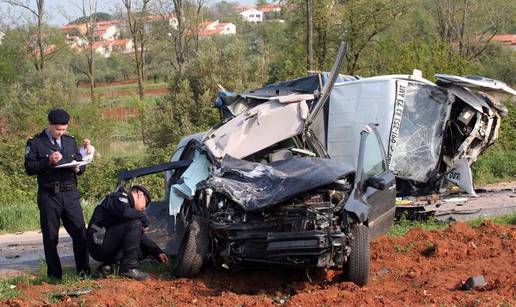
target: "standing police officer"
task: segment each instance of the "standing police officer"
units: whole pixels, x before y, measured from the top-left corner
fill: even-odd
[[[47,275],[53,278],[62,279],[62,270],[57,248],[60,219],[73,241],[73,248],[76,268],[79,275],[89,274],[90,270],[86,239],[86,232],[82,209],[80,205],[80,195],[77,189],[77,175],[81,175],[84,171],[84,166],[55,168],[61,164],[82,160],[75,140],[72,136],[64,134],[68,127],[69,115],[64,109],[53,109],[48,114],[48,127],[27,141],[24,166],[28,175],[37,175],[38,189],[37,202],[40,213],[40,221],[43,238],[44,249],[47,266]]]

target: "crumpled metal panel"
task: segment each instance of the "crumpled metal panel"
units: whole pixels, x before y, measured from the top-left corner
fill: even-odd
[[[207,150],[217,159],[222,159],[226,154],[238,158],[243,158],[268,147],[276,143],[301,133],[304,127],[304,122],[309,112],[304,95],[301,95],[297,102],[283,103],[279,99],[269,101],[241,114],[207,135],[204,141]]]
[[[265,165],[234,158],[226,155],[221,166],[212,177],[207,180],[205,185],[226,196],[240,205],[246,210],[250,211],[262,209],[290,198],[296,195],[331,183],[354,171],[352,167],[342,164],[330,159],[307,157],[295,157],[291,159],[278,161]]]
[[[180,177],[182,182],[171,186],[169,197],[169,214],[174,216],[178,213],[185,198],[188,199],[192,199],[195,194],[197,188],[197,184],[209,176],[209,168],[211,165],[206,156],[206,154],[197,150],[195,153],[191,164]]]
[[[401,118],[398,135],[395,140],[391,139],[389,143],[396,143],[392,153],[389,167],[397,177],[421,182],[425,182],[429,180],[439,161],[443,138],[444,130],[448,115],[448,95],[446,91],[437,87],[412,83],[409,82],[404,101],[403,111]]]

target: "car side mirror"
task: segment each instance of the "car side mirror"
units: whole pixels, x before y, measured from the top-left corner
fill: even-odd
[[[372,178],[368,178],[365,183],[366,187],[369,186],[378,190],[385,190],[386,186],[385,179],[382,177],[370,177]]]

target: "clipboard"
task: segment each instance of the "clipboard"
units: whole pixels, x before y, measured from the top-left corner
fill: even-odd
[[[90,161],[72,161],[72,162],[61,164],[54,167],[57,168],[70,168],[78,166],[82,166],[90,163]]]

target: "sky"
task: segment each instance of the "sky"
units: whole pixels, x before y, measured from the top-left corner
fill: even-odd
[[[45,4],[48,14],[50,18],[49,23],[57,26],[61,26],[76,18],[80,16],[80,12],[78,8],[71,3],[81,3],[81,0],[46,0]],[[115,8],[120,5],[121,1],[119,0],[98,0],[98,6],[97,10],[105,12],[111,12],[115,11]],[[257,0],[229,0],[229,2],[238,2],[245,5],[254,4]],[[209,5],[220,1],[214,0],[207,0]],[[34,2],[29,0],[24,0],[25,3],[27,1]],[[0,9],[3,7],[0,5]]]

